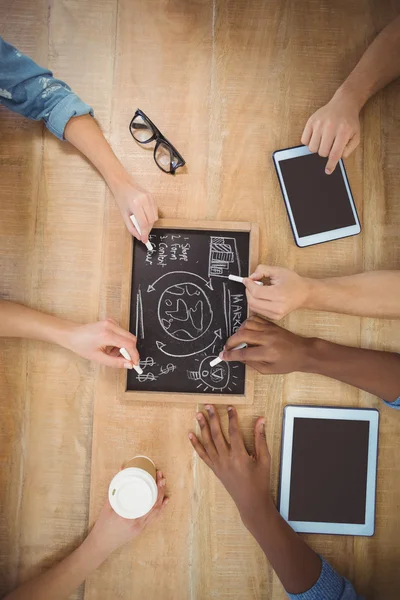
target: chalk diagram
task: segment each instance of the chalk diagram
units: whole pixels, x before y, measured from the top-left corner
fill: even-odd
[[[138,389],[147,389],[189,391],[196,393],[243,393],[244,367],[239,363],[228,363],[223,361],[211,368],[210,362],[217,357],[225,341],[236,330],[246,313],[246,299],[243,291],[227,280],[230,273],[241,275],[241,263],[236,238],[223,235],[210,235],[201,244],[204,262],[198,266],[200,254],[190,256],[185,270],[178,269],[160,274],[161,267],[170,267],[180,249],[176,250],[176,236],[169,234],[158,237],[167,249],[163,254],[163,262],[158,260],[157,243],[155,243],[156,253],[151,256],[155,263],[145,264],[146,269],[154,266],[157,270],[145,285],[142,279],[135,291],[135,335],[145,343],[140,350],[146,358],[140,362],[143,374],[130,373],[141,384]],[[174,266],[184,261],[181,257]],[[190,239],[188,245],[196,248]]]
[[[196,274],[188,271],[174,271],[164,274],[147,287],[147,293],[159,292],[160,296],[157,305],[157,316],[160,327],[168,336],[169,342],[164,342],[156,339],[156,347],[164,354],[171,357],[184,357],[202,353],[209,348],[213,347],[217,340],[222,339],[222,329],[213,330],[211,326],[214,319],[214,313],[208,296],[213,289],[211,280],[207,280]],[[193,343],[201,339],[202,343],[193,348]]]
[[[210,389],[212,392],[223,391],[226,387],[230,392],[234,391],[233,387],[237,386],[237,375],[235,375],[235,369],[240,368],[235,364],[231,365],[226,362],[222,362],[212,367],[209,363],[218,355],[208,355],[200,361],[200,359],[196,359],[196,363],[199,363],[198,369],[196,370],[186,372],[189,380],[198,381],[197,389],[202,392],[206,392]]]
[[[178,284],[168,287],[161,295],[158,306],[158,316],[160,324],[166,333],[175,339],[182,341],[195,340],[202,336],[209,328],[213,320],[213,313],[210,302],[206,294],[198,285],[191,283],[185,283],[183,284]]]
[[[209,277],[228,277],[231,272],[241,276],[239,255],[235,238],[211,236],[210,240],[209,261],[208,273]]]

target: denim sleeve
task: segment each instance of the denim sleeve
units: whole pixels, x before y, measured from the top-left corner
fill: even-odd
[[[340,576],[322,557],[322,567],[320,577],[314,586],[306,592],[299,594],[288,594],[289,598],[293,600],[364,600],[359,596],[357,595],[352,585],[348,580]]]
[[[15,112],[34,120],[43,120],[46,126],[54,135],[63,141],[65,127],[71,117],[87,114],[93,115],[93,109],[82,101],[63,81],[54,78],[52,72],[40,66],[6,42],[0,36],[0,103]]]
[[[400,410],[400,396],[398,399],[392,402],[390,402],[383,400],[384,403],[388,406],[395,409]]]

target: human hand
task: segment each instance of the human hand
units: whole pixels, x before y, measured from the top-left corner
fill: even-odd
[[[248,278],[244,279],[248,304],[251,310],[268,318],[275,320],[279,320],[292,311],[302,307],[306,302],[310,293],[310,282],[311,280],[300,276],[294,272],[285,268],[263,265],[259,265],[254,273]],[[253,282],[267,277],[270,281],[270,285],[259,286]]]
[[[83,325],[71,324],[63,338],[61,344],[80,356],[107,366],[117,368],[125,368],[132,369],[134,365],[138,365],[140,360],[138,352],[136,348],[136,337],[122,328],[113,319],[107,319],[100,322]],[[133,361],[127,361],[120,353],[120,348],[125,348]]]
[[[138,186],[130,177],[114,188],[113,192],[128,231],[136,238],[144,243],[148,241],[149,234],[154,224],[158,219],[158,214],[157,205],[151,194]],[[141,232],[141,236],[130,219],[131,215],[134,215],[139,225]]]
[[[199,456],[216,475],[231,496],[239,510],[242,520],[246,527],[250,528],[251,524],[257,521],[257,516],[264,514],[267,507],[273,505],[270,490],[270,456],[266,440],[264,426],[264,419],[261,417],[257,419],[254,431],[254,454],[249,454],[246,449],[240,428],[236,409],[228,406],[229,430],[229,444],[222,431],[219,416],[214,406],[206,404],[209,420],[200,412],[196,415],[201,431],[201,441],[193,432],[189,433],[189,438],[193,447]]]
[[[225,348],[220,354],[220,358],[228,362],[233,361],[243,362],[263,374],[281,374],[307,370],[310,360],[313,339],[301,337],[259,317],[254,316],[247,319],[241,326],[238,331],[227,340]],[[237,350],[233,349],[241,343],[246,343],[249,347]]]
[[[96,549],[106,557],[119,547],[140,535],[144,529],[157,519],[168,502],[168,498],[165,497],[165,488],[166,482],[161,471],[157,471],[157,478],[158,496],[156,502],[152,509],[145,515],[137,519],[126,519],[118,515],[112,508],[108,500],[106,501],[96,522],[88,537],[88,543],[93,544]]]
[[[360,130],[359,113],[361,108],[354,95],[339,88],[329,103],[319,109],[309,118],[302,135],[301,142],[308,147],[311,152],[318,152],[321,157],[329,157],[324,171],[328,174],[332,173],[341,157],[347,158],[360,143]]]

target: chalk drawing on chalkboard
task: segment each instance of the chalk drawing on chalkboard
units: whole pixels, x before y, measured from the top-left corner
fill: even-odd
[[[212,391],[221,391],[227,388],[232,391],[231,385],[236,387],[237,383],[233,380],[238,378],[232,374],[233,369],[238,369],[237,365],[231,366],[228,362],[223,362],[211,368],[210,363],[218,355],[211,354],[201,360],[197,359],[195,360],[200,363],[197,371],[186,371],[187,378],[190,380],[199,382],[195,388],[205,392],[210,389]]]
[[[223,237],[211,236],[210,239],[208,277],[228,277],[231,272],[233,271],[240,276],[240,261],[235,237]]]
[[[152,292],[156,291],[156,286],[160,281],[166,277],[171,279],[174,275],[174,279],[176,279],[176,283],[182,283],[182,275],[189,277],[189,282],[192,277],[197,281],[198,285],[201,285],[201,282],[205,284],[206,287],[213,291],[212,281],[205,279],[199,275],[191,272],[185,271],[171,271],[166,273],[165,273],[158,278],[151,284],[147,287],[147,292]],[[168,285],[172,285],[169,282]]]
[[[190,352],[186,351],[180,354],[172,353],[168,347],[168,351],[165,348],[167,344],[158,340],[156,341],[156,345],[159,350],[164,354],[173,357],[180,358],[197,355],[203,352],[214,346],[217,341],[222,339],[222,330],[218,329],[213,332],[214,337],[212,341],[206,347],[198,348],[197,350]]]
[[[213,311],[209,300],[204,290],[196,284],[189,282],[185,282],[181,284],[175,284],[167,288],[161,295],[158,304],[158,319],[163,330],[175,340],[184,341],[191,341],[196,340],[206,333],[212,324],[213,318]]]
[[[167,365],[159,367],[158,363],[151,357],[147,357],[143,360],[139,360],[139,364],[144,372],[136,375],[136,379],[140,382],[155,381],[161,376],[166,375],[175,371],[177,367],[174,363],[168,363]],[[154,371],[146,371],[146,369],[157,367],[158,372]]]
[[[141,288],[139,284],[138,291],[136,298],[136,338],[139,338],[139,332],[141,339],[144,339],[144,327],[143,310],[143,306]]]

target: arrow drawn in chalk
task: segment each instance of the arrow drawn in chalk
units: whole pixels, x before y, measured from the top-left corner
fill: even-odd
[[[155,291],[155,286],[163,277],[174,275],[172,274],[187,275],[192,276],[196,278],[201,279],[208,288],[213,291],[212,283],[211,279],[207,280],[200,276],[194,273],[185,271],[173,271],[166,273],[161,276],[148,286],[147,291],[147,292],[151,292]],[[184,281],[184,283],[188,283],[190,282]]]
[[[214,331],[215,337],[213,341],[209,345],[205,347],[190,353],[186,353],[181,355],[173,354],[168,352],[164,349],[166,345],[165,343],[156,340],[156,345],[159,350],[165,354],[172,357],[183,358],[183,357],[192,356],[199,353],[203,352],[209,348],[214,345],[217,339],[222,339],[222,330],[220,329]]]

